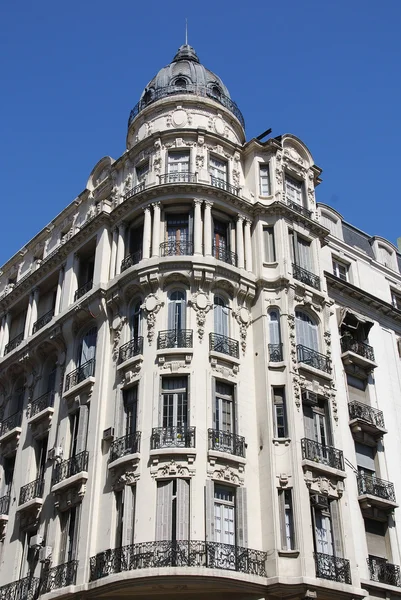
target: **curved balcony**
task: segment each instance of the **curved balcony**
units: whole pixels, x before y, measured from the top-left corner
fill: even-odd
[[[217,92],[212,88],[200,85],[191,84],[187,84],[185,88],[175,85],[171,85],[155,90],[148,90],[143,97],[134,107],[129,114],[128,128],[139,113],[147,107],[157,101],[162,99],[177,95],[193,95],[202,98],[209,98],[220,104],[229,110],[238,120],[245,130],[245,122],[242,114],[236,103],[229,97]]]
[[[109,463],[113,462],[125,456],[135,454],[140,452],[140,448],[141,432],[134,432],[130,434],[117,439],[112,443],[110,448]]]
[[[128,191],[127,191],[123,197],[124,201],[137,194],[141,192],[145,189],[145,183],[143,180],[142,182],[133,187]]]
[[[244,437],[232,433],[214,429],[208,429],[209,449],[230,454],[244,458],[245,458],[245,452],[246,446]]]
[[[344,465],[343,452],[335,447],[327,446],[306,438],[301,439],[302,457],[305,460],[330,467],[334,469],[344,471]]]
[[[22,343],[24,336],[23,332],[22,332],[11,340],[5,345],[4,351],[4,355],[6,355],[12,351],[16,348]]]
[[[177,256],[188,256],[193,255],[193,243],[189,241],[168,241],[160,244],[160,257]]]
[[[400,566],[389,563],[385,558],[370,555],[367,560],[370,578],[370,580],[394,586],[401,587],[401,583]]]
[[[310,219],[312,218],[312,211],[309,210],[303,206],[292,201],[287,198],[286,201],[287,205],[293,210],[306,217]]]
[[[293,278],[315,289],[320,290],[320,277],[296,264],[292,264],[293,274]]]
[[[195,448],[195,427],[181,426],[159,427],[152,429],[151,442],[151,450],[156,450],[170,448]]]
[[[321,553],[315,553],[316,577],[347,584],[352,584],[349,560]]]
[[[217,246],[216,244],[213,244],[213,250],[212,248],[213,257],[230,265],[237,267],[238,261],[236,253],[232,252],[225,248],[221,246]]]
[[[78,368],[68,374],[66,378],[65,388],[65,392],[71,388],[75,386],[89,378],[94,376],[95,370],[95,359],[91,359],[82,365]]]
[[[217,352],[228,355],[234,358],[239,359],[239,343],[238,341],[223,335],[214,333],[209,333],[209,350]]]
[[[193,330],[180,330],[172,329],[158,332],[157,345],[157,349],[160,350],[175,348],[193,348]]]
[[[327,356],[322,354],[315,350],[300,344],[298,344],[296,348],[297,348],[297,358],[298,362],[303,364],[314,368],[328,374],[331,374],[331,361]]]
[[[358,499],[362,509],[363,510],[374,508],[380,509],[386,511],[391,511],[398,506],[396,502],[395,492],[393,483],[381,479],[375,476],[360,473],[357,475],[358,495]]]
[[[354,437],[359,440],[359,433],[364,432],[376,439],[382,437],[387,431],[385,428],[384,420],[382,411],[374,408],[364,403],[353,401],[348,403],[348,408],[350,421],[349,422]]]
[[[43,315],[41,318],[36,321],[33,325],[32,333],[34,334],[41,329],[46,325],[52,320],[54,314],[54,310],[52,308],[52,310]]]
[[[196,174],[188,172],[174,172],[170,173],[159,175],[159,179],[160,185],[166,184],[185,183],[196,183]]]
[[[239,188],[228,183],[226,180],[211,176],[211,184],[212,186],[223,190],[237,196],[239,195]]]
[[[124,258],[121,263],[121,272],[123,272],[132,266],[139,263],[142,259],[142,249],[132,253]]]

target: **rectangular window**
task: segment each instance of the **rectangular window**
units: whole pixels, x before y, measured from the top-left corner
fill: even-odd
[[[271,263],[276,261],[275,243],[274,234],[274,226],[264,226],[263,229],[264,254],[264,262]]]
[[[388,527],[387,523],[366,518],[364,520],[366,537],[368,550],[368,555],[388,559],[389,557],[386,540]]]
[[[169,174],[189,173],[189,169],[190,159],[190,155],[189,151],[173,151],[168,153],[168,162],[167,169]]]
[[[124,518],[124,488],[115,492],[116,517],[116,524],[115,535],[116,533],[115,542],[115,547],[119,548],[123,546],[123,540]]]
[[[356,460],[358,471],[363,473],[368,476],[375,475],[375,449],[370,446],[356,442],[355,445]]]
[[[12,485],[15,466],[15,455],[14,457],[4,458],[3,462],[3,466],[4,474],[2,485],[2,492],[1,496],[9,496],[11,493],[11,489]]]
[[[306,438],[317,442],[323,446],[331,445],[331,432],[330,421],[326,401],[319,397],[315,405],[303,403],[303,414],[305,437]],[[324,460],[324,452],[320,458]]]
[[[38,553],[36,548],[29,545],[33,536],[37,535],[37,530],[32,532],[22,532],[22,552],[20,570],[20,578],[29,577],[33,577],[38,563]]]
[[[285,190],[286,198],[287,202],[296,204],[301,205],[303,204],[303,183],[287,175],[285,177]]]
[[[395,294],[397,293],[392,292],[392,303],[393,305],[396,309],[401,310],[401,295]]]
[[[311,242],[300,236],[294,231],[289,231],[290,240],[290,244],[291,258],[293,263],[310,272],[313,272],[312,263]]]
[[[128,436],[136,432],[137,428],[137,416],[138,394],[138,387],[139,386],[135,385],[128,389],[123,391],[123,397],[125,417],[125,435]]]
[[[188,397],[187,388],[188,382],[187,377],[162,377],[162,403],[161,426],[164,428],[177,428],[186,429],[188,421]]]
[[[227,182],[227,162],[219,159],[211,155],[209,159],[209,170],[212,178],[220,181]]]
[[[269,164],[261,164],[259,168],[259,177],[260,195],[263,196],[269,196],[270,194],[270,181]]]
[[[293,512],[292,493],[292,489],[286,489],[284,490],[279,490],[279,503],[280,515],[281,537],[281,545],[283,550],[295,550],[295,536]]]
[[[38,479],[43,479],[45,473],[47,458],[48,436],[36,442],[36,454],[37,476]]]
[[[359,402],[369,404],[369,399],[367,381],[355,377],[348,374],[346,375],[347,379],[348,395],[350,402]]]
[[[215,381],[215,403],[213,417],[214,425],[214,429],[227,433],[234,433],[234,389],[233,385],[218,381]]]
[[[189,241],[189,214],[180,215],[182,214],[172,214],[167,216],[166,221],[166,241],[173,243],[185,243]]]
[[[190,496],[190,482],[186,479],[176,478],[178,479],[162,480],[157,482],[156,532],[156,541],[164,541],[189,540],[189,518]]]
[[[314,507],[313,512],[314,517],[315,539],[316,552],[332,556],[334,555],[334,550],[332,526],[331,516],[329,508],[324,508]]]
[[[272,387],[273,403],[274,431],[274,436],[277,438],[284,438],[288,437],[287,424],[286,412],[285,399],[285,387]]]
[[[60,522],[61,530],[59,554],[59,565],[75,559],[76,553],[76,548],[78,537],[78,525],[79,507],[75,506],[60,514]]]
[[[213,254],[215,258],[226,261],[229,259],[227,255],[230,249],[229,236],[229,227],[228,223],[214,219],[213,222]]]
[[[221,543],[226,544],[235,545],[235,533],[236,529],[235,520],[235,494],[234,489],[223,486],[215,485],[214,492],[214,525],[215,541]]]
[[[333,274],[337,277],[344,281],[348,281],[348,265],[345,264],[341,262],[334,258],[333,258],[332,262],[333,270]]]
[[[130,228],[129,232],[128,241],[128,250],[127,254],[134,255],[141,254],[142,250],[143,240],[143,224]],[[138,258],[139,261],[139,255]]]
[[[138,184],[147,182],[146,181],[149,170],[149,161],[148,161],[136,167],[136,176],[137,182]]]

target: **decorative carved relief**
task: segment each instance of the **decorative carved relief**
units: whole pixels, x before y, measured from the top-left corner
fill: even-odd
[[[244,485],[244,478],[240,474],[239,469],[228,465],[219,465],[214,468],[214,464],[211,464],[212,469],[208,470],[208,477],[214,480],[227,482],[234,485],[239,486]],[[243,465],[241,465],[242,471],[243,473]]]
[[[151,473],[152,477],[157,478],[175,477],[190,478],[195,475],[195,469],[194,465],[195,456],[188,454],[187,457],[179,461],[172,459],[168,462],[159,463],[157,456],[152,461]],[[190,453],[190,449],[188,449],[188,453]]]
[[[127,318],[125,317],[117,318],[116,322],[112,328],[112,344],[113,342],[112,355],[114,360],[118,359],[121,334],[125,324],[127,322]]]
[[[324,476],[313,477],[312,472],[307,470],[304,476],[305,482],[311,493],[316,493],[325,496],[329,498],[336,499],[341,498],[343,494],[344,486],[342,481],[333,481]]]
[[[114,480],[112,484],[112,490],[116,491],[120,490],[127,485],[128,486],[132,486],[136,484],[139,479],[140,474],[136,468],[135,470],[131,470],[122,472],[120,471],[115,475]]]
[[[199,341],[202,342],[204,336],[205,330],[206,317],[207,313],[211,310],[213,305],[205,292],[200,290],[193,294],[192,298],[189,299],[188,304],[194,309],[196,313],[196,317],[198,333]]]
[[[68,487],[68,489],[60,491],[55,494],[55,499],[54,504],[57,509],[62,512],[68,510],[73,506],[79,504],[82,500],[85,494],[86,488],[86,481],[82,481],[79,485],[75,486]]]
[[[251,322],[251,317],[249,311],[245,307],[241,307],[236,311],[232,311],[233,316],[236,320],[239,325],[240,329],[240,341],[243,354],[245,354],[246,350],[247,340],[246,342],[247,334],[247,330]]]
[[[144,311],[146,316],[147,324],[147,334],[149,345],[151,345],[154,338],[155,333],[156,315],[160,310],[163,305],[164,307],[164,302],[160,301],[158,297],[154,294],[149,294],[146,299],[144,303],[141,307]]]
[[[234,377],[238,374],[239,370],[239,366],[235,365],[231,368],[227,366],[218,364],[216,359],[212,358],[214,359],[211,359],[211,366],[214,372],[219,373],[225,378],[230,377]]]

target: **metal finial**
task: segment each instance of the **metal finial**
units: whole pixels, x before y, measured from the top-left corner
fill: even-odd
[[[188,28],[187,17],[186,19],[185,36],[185,44],[188,45]]]

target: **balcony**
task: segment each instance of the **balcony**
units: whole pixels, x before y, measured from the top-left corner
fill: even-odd
[[[306,217],[307,218],[311,219],[312,217],[312,211],[309,210],[303,206],[292,201],[287,198],[286,201],[287,205],[293,210]]]
[[[109,549],[90,558],[90,581],[95,581],[115,573],[134,570],[169,567],[203,567],[215,569],[225,569],[263,577],[267,576],[265,566],[267,554],[257,550],[213,542],[187,540],[183,541],[164,541],[144,542],[114,549]]]
[[[293,278],[315,289],[320,290],[320,277],[312,273],[296,264],[292,264],[293,272]]]
[[[381,479],[374,476],[361,473],[357,474],[358,498],[362,510],[377,509],[387,512],[394,510],[397,506],[394,487],[393,483]]]
[[[230,265],[237,267],[237,254],[228,250],[222,246],[218,246],[215,244],[213,244],[213,257]]]
[[[120,347],[119,354],[119,364],[120,364],[143,353],[143,337],[141,336],[136,337],[138,338],[134,338],[122,346]]]
[[[314,553],[316,569],[316,577],[338,582],[348,584],[352,584],[351,577],[350,564],[348,560],[330,555],[319,553]]]
[[[1,423],[0,430],[0,442],[1,452],[3,456],[10,456],[15,453],[18,445],[22,429],[21,427],[22,421],[22,411],[19,411],[10,416]]]
[[[181,426],[159,427],[152,429],[151,442],[151,450],[155,450],[173,448],[195,448],[195,427]]]
[[[39,319],[33,324],[33,328],[32,333],[34,334],[41,329],[46,325],[52,320],[54,314],[54,310],[52,308],[52,310],[48,312]]]
[[[211,176],[211,185],[214,187],[221,189],[230,193],[237,196],[239,195],[239,188],[232,185],[227,182],[226,180],[218,178]]]
[[[214,429],[208,429],[209,449],[234,455],[240,457],[245,458],[245,452],[246,446],[244,437],[235,434]]]
[[[22,417],[22,411],[18,411],[10,416],[1,423],[0,430],[0,442],[4,436],[11,435],[15,429],[21,429]]]
[[[283,346],[282,342],[277,344],[268,344],[269,361],[272,362],[282,362],[283,360]]]
[[[31,577],[26,577],[24,578],[13,582],[0,587],[0,600],[35,600],[38,596],[40,582],[39,578]]]
[[[24,336],[23,332],[22,332],[6,344],[4,350],[4,355],[6,355],[12,351],[16,348],[22,343]]]
[[[75,302],[80,298],[82,297],[93,288],[93,280],[91,280],[87,282],[84,285],[77,289],[74,295],[74,302]]]
[[[9,494],[0,498],[0,540],[4,540],[5,533],[7,524],[9,519],[8,514],[9,514],[10,500],[10,496]]]
[[[382,437],[387,431],[384,424],[383,412],[368,405],[357,401],[353,401],[348,403],[348,408],[350,420],[349,423],[355,438],[359,440],[359,433],[366,433],[376,439]]]
[[[68,459],[63,461],[55,466],[53,473],[53,480],[52,482],[54,486],[81,473],[86,473],[86,479],[87,477],[89,453],[88,451],[84,451]]]
[[[188,172],[172,172],[166,174],[160,175],[160,185],[166,184],[185,183],[196,183],[196,174]]]
[[[84,381],[90,377],[93,377],[95,372],[95,359],[91,359],[82,365],[78,368],[68,374],[66,378],[65,389],[65,393],[73,387]]]
[[[119,459],[136,454],[140,452],[140,448],[141,432],[135,432],[117,439],[111,445],[110,449],[109,464]]]
[[[54,590],[66,587],[71,585],[75,585],[78,563],[75,559],[66,563],[53,567],[46,571],[44,573],[40,588],[40,594],[45,594]]]
[[[230,356],[234,358],[239,359],[239,342],[226,336],[213,333],[209,333],[209,350],[212,351],[221,353]]]
[[[145,182],[141,182],[132,188],[127,192],[126,193],[123,198],[124,201],[137,194],[141,192],[145,189]]]
[[[160,244],[160,253],[161,257],[178,256],[188,256],[193,255],[193,243],[189,241],[168,241]]]
[[[158,332],[157,345],[157,350],[163,350],[173,348],[193,348],[193,330],[179,330],[172,329]]]
[[[139,263],[142,259],[142,249],[130,254],[123,259],[121,265],[121,272],[123,272],[132,266]]]
[[[369,555],[367,560],[370,578],[370,580],[393,586],[401,587],[401,583],[400,566],[389,563],[385,558]]]
[[[299,344],[297,346],[297,358],[298,362],[328,374],[330,375],[332,370],[331,367],[331,361],[327,356],[322,354],[315,350]]]
[[[377,365],[375,362],[373,347],[367,344],[352,338],[351,336],[344,335],[341,339],[341,347],[342,353],[341,357],[345,365],[355,365],[369,371],[373,370]]]
[[[20,488],[19,503],[19,507],[20,507],[28,503],[30,504],[35,503],[38,499],[41,506],[42,504],[42,499],[44,488],[44,478],[39,478]]]
[[[324,465],[337,470],[344,471],[344,465],[343,452],[340,450],[330,446],[323,445],[313,440],[305,438],[301,439],[302,457],[305,461],[310,461],[317,464]]]

